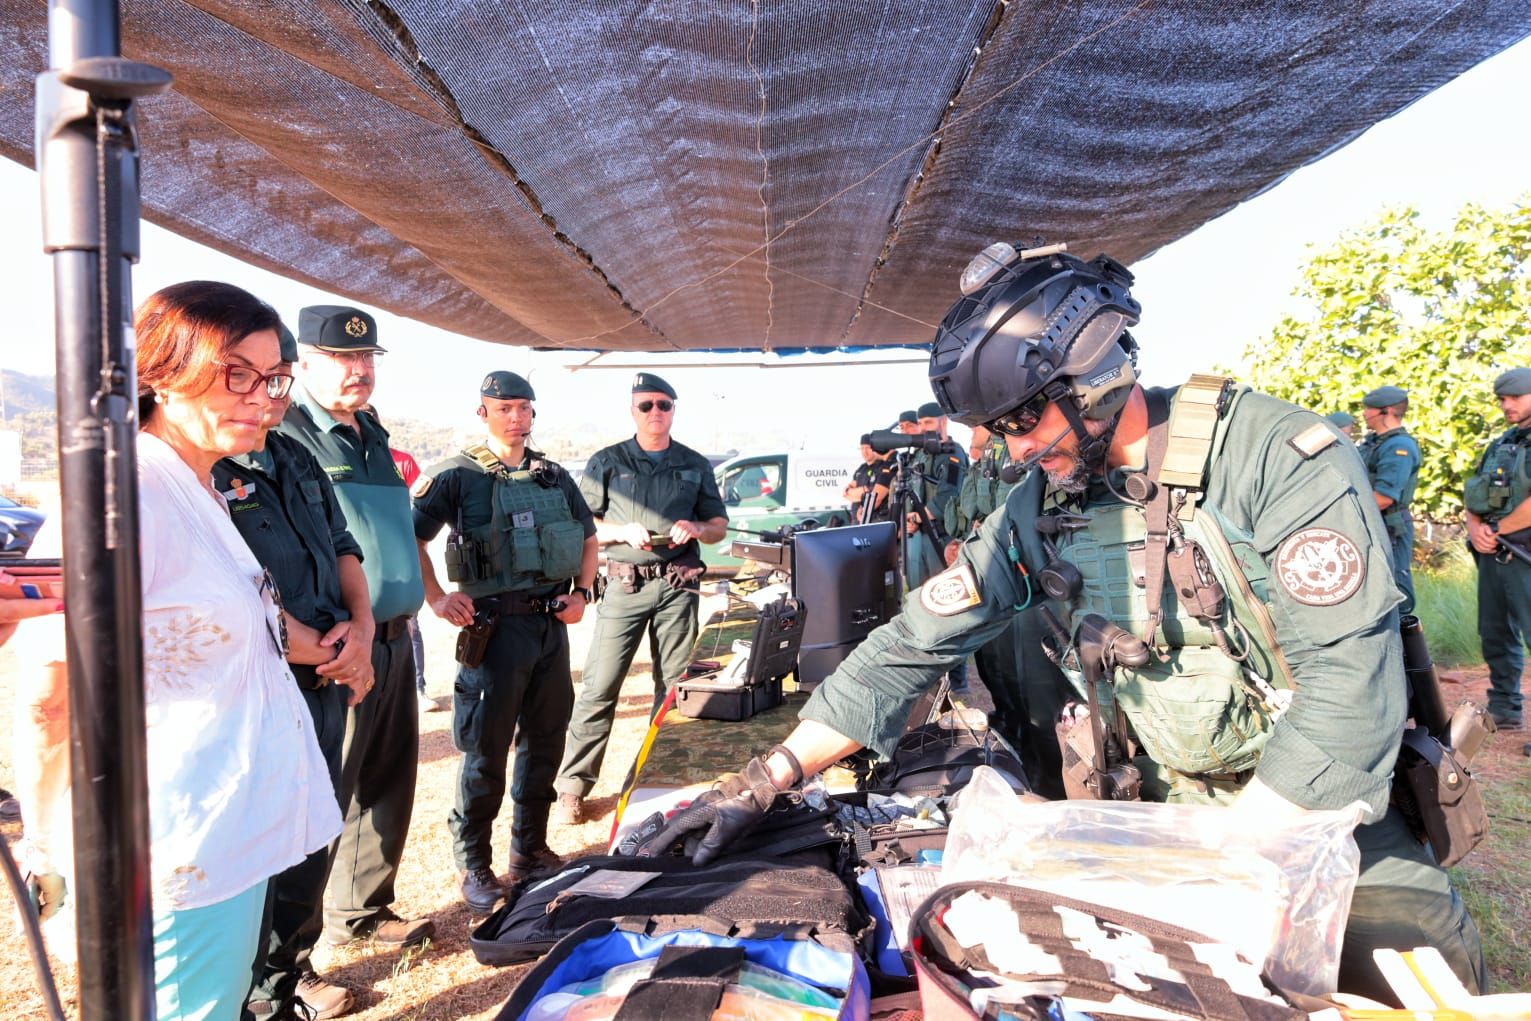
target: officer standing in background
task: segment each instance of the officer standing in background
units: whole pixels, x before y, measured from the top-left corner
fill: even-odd
[[[381,353],[374,317],[354,307],[327,305],[302,308],[299,318],[299,385],[280,431],[308,448],[328,475],[353,537],[361,548],[376,630],[370,642],[375,689],[349,712],[342,756],[340,789],[346,824],[337,842],[325,910],[324,939],[335,945],[366,937],[387,946],[415,945],[435,934],[430,919],[402,919],[393,912],[394,886],[412,815],[418,758],[418,716],[413,655],[406,621],[421,607],[423,592],[408,491],[390,453],[387,432],[363,410],[375,387],[375,357]]]
[[[957,498],[947,505],[945,530],[949,538],[944,554],[945,564],[955,563],[963,541],[975,534],[982,521],[1001,507],[1019,477],[1005,471],[1012,462],[1003,437],[992,433],[983,425],[973,426],[969,452],[969,467],[963,479]],[[1014,623],[973,654],[976,668],[994,703],[989,724],[1021,754],[1027,744],[1024,726],[1026,717],[1020,676],[1021,658],[1018,627]]]
[[[347,706],[359,702],[372,687],[371,643],[372,615],[360,548],[350,534],[326,474],[306,448],[288,437],[264,431],[260,445],[250,453],[221,460],[212,468],[213,483],[228,505],[231,520],[259,562],[268,570],[280,594],[289,640],[288,662],[314,723],[315,735],[337,795]],[[317,977],[309,960],[322,926],[322,903],[332,849],[326,846],[271,879],[256,981],[247,1008],[254,1017],[297,1017],[297,999],[319,1019],[342,1017],[354,1005],[351,990]],[[280,330],[282,361],[289,367],[298,360],[296,339],[284,325]],[[272,404],[262,430],[277,426],[288,406],[286,399]]]
[[[1414,540],[1414,527],[1410,508],[1422,459],[1419,445],[1405,430],[1402,423],[1408,407],[1408,393],[1400,387],[1390,385],[1375,389],[1363,396],[1363,416],[1369,434],[1359,447],[1391,545],[1394,579],[1406,598],[1399,609],[1401,614],[1412,614],[1415,600],[1411,569]]]
[[[907,435],[911,435],[919,432],[919,416],[913,408],[900,413],[895,427],[901,432]]]
[[[1347,412],[1337,411],[1324,416],[1326,420],[1335,425],[1346,438],[1354,442],[1355,438],[1355,418]]]
[[[596,529],[588,506],[568,472],[527,445],[533,426],[535,393],[526,379],[509,371],[496,371],[482,380],[478,416],[485,422],[486,438],[430,469],[414,488],[414,522],[427,601],[439,617],[462,628],[454,700],[453,740],[461,754],[456,803],[449,818],[463,899],[474,912],[488,913],[504,892],[492,869],[491,829],[504,800],[507,758],[513,741],[517,750],[511,792],[513,807],[510,876],[517,881],[563,864],[547,843],[547,825],[573,701],[567,626],[580,621],[591,598],[598,557]],[[444,591],[435,574],[427,547],[444,526],[452,529],[444,560],[455,592]]]
[[[698,632],[699,581],[704,571],[699,545],[723,540],[728,518],[710,463],[703,455],[671,439],[677,397],[673,387],[655,374],[640,371],[633,380],[630,411],[636,428],[634,437],[596,452],[587,462],[579,487],[595,517],[599,542],[606,549],[608,584],[601,604],[569,730],[569,739],[557,782],[558,798],[555,821],[565,825],[583,821],[583,804],[599,775],[614,718],[620,689],[645,630],[653,653],[654,711],[661,705],[669,688],[686,675]]]
[[[888,520],[887,502],[891,479],[891,474],[885,455],[880,455],[872,448],[870,434],[863,434],[860,439],[860,451],[864,462],[854,470],[852,481],[843,491],[843,498],[851,505],[851,522],[859,524]]]
[[[1178,390],[1146,390],[1135,382],[1136,343],[1128,332],[1141,315],[1126,267],[1103,255],[1087,263],[1053,248],[1029,254],[999,244],[984,251],[963,274],[964,297],[946,314],[931,350],[931,386],[956,419],[1003,433],[1013,458],[1036,467],[962,547],[955,563],[908,600],[901,615],[872,633],[812,694],[792,735],[699,797],[639,852],[664,853],[687,834],[704,833],[694,858],[702,865],[763,817],[778,793],[860,747],[891,757],[913,703],[946,669],[1002,632],[1021,607],[1042,604],[1055,618],[1053,647],[1080,699],[1113,705],[1094,728],[1075,705],[1060,730],[1072,750],[1105,738],[1101,751],[1072,762],[1064,775],[1073,798],[1127,798],[1227,806],[1207,820],[1229,834],[1244,834],[1361,801],[1367,814],[1355,833],[1361,859],[1340,959],[1338,989],[1388,1001],[1393,995],[1373,960],[1373,949],[1435,947],[1472,994],[1486,985],[1480,937],[1447,876],[1389,798],[1408,702],[1387,538],[1359,459],[1318,416],[1218,377],[1196,376]],[[1244,564],[1268,579],[1257,596]]]
[[[923,502],[938,535],[943,541],[947,507],[957,497],[967,465],[966,453],[947,437],[947,418],[938,402],[929,402],[919,407],[915,432],[938,435],[942,441],[938,451],[917,450],[909,461],[914,474],[913,487]],[[908,561],[905,565],[906,582],[911,591],[939,570],[940,550],[928,550],[928,541],[920,530],[917,512],[911,509],[907,514],[905,526],[910,536]]]
[[[1490,444],[1463,490],[1468,536],[1478,566],[1478,622],[1482,652],[1490,672],[1489,711],[1500,729],[1519,729],[1523,724],[1522,672],[1524,660],[1522,646],[1531,644],[1531,509],[1531,464],[1527,463],[1531,441],[1531,367],[1509,369],[1497,378],[1493,388],[1509,429]]]

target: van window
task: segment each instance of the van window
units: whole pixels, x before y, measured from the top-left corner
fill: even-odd
[[[724,474],[720,486],[725,504],[732,507],[747,508],[778,508],[784,506],[786,496],[783,481],[785,459],[752,462],[731,468]]]

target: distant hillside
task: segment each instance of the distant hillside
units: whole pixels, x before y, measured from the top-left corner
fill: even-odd
[[[8,419],[33,411],[53,411],[57,402],[53,377],[33,376],[0,368],[0,395],[3,395],[4,417]]]

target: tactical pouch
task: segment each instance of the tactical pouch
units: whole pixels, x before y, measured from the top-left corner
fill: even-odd
[[[449,536],[443,556],[449,581],[458,584],[480,581],[481,563],[476,544],[473,540],[454,532]]]
[[[583,558],[584,534],[582,524],[572,520],[552,523],[537,529],[542,576],[551,580],[561,580],[576,577]]]
[[[458,636],[456,647],[456,660],[465,667],[474,668],[482,665],[495,624],[495,618],[491,615],[475,615],[473,623],[461,629]]]
[[[1418,726],[1405,731],[1394,775],[1394,798],[1419,840],[1428,841],[1439,864],[1447,868],[1461,861],[1487,834],[1489,822],[1480,791],[1474,778],[1453,752]]]

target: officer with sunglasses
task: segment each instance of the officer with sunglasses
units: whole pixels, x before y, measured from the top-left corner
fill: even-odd
[[[929,366],[933,392],[953,419],[1004,434],[1011,456],[1032,471],[963,544],[952,565],[911,596],[900,616],[874,632],[814,692],[787,740],[720,780],[639,851],[661,855],[689,835],[701,835],[694,859],[702,865],[761,818],[778,793],[862,746],[891,758],[914,700],[950,668],[1020,619],[1023,641],[1043,648],[1059,665],[1047,670],[1022,653],[1021,672],[1028,696],[1046,702],[1063,675],[1075,702],[1061,718],[1033,707],[1031,740],[1044,741],[1055,718],[1065,751],[1063,784],[1070,797],[1155,800],[1210,805],[1208,821],[1231,837],[1361,801],[1360,868],[1341,955],[1339,989],[1386,1000],[1392,993],[1371,959],[1374,948],[1436,947],[1471,992],[1484,987],[1480,937],[1448,878],[1389,797],[1408,703],[1388,538],[1359,456],[1319,416],[1217,377],[1195,376],[1176,390],[1147,389],[1136,382],[1136,343],[1128,332],[1141,315],[1128,270],[1105,255],[1085,263],[1057,246],[1025,252],[1003,243],[986,249],[963,273],[962,295],[938,328]],[[1091,721],[1079,703],[1109,706]]]
[[[653,659],[654,711],[658,709],[670,687],[685,676],[698,633],[699,582],[704,571],[699,545],[723,540],[728,516],[709,461],[702,454],[671,439],[677,396],[672,386],[654,373],[639,372],[631,385],[631,413],[635,427],[634,437],[596,452],[587,462],[579,487],[596,519],[597,537],[607,556],[607,587],[599,611],[556,785],[558,800],[552,820],[566,826],[584,821],[583,803],[599,776],[615,714],[619,691],[641,640],[647,632]]]
[[[255,451],[221,460],[212,468],[213,481],[227,504],[233,524],[274,583],[286,618],[287,659],[312,718],[318,743],[337,791],[347,706],[360,702],[373,685],[369,637],[358,629],[371,628],[372,614],[359,543],[352,537],[328,477],[312,454],[292,438],[267,431]],[[263,945],[264,957],[247,1007],[254,1017],[295,1016],[298,1000],[320,1017],[339,1017],[353,1006],[352,992],[317,976],[309,961],[321,928],[323,891],[329,872],[330,849],[326,846],[272,879]],[[226,366],[226,385],[236,394],[263,387],[274,402],[262,431],[275,427],[287,409],[298,351],[295,337],[284,325],[280,330],[282,368],[268,376],[244,366]]]

